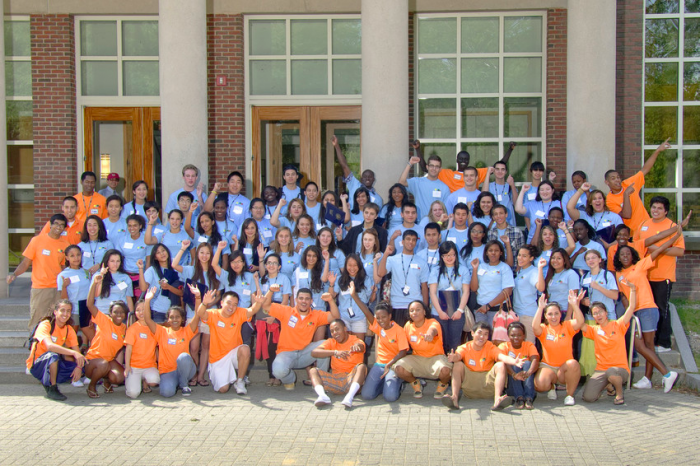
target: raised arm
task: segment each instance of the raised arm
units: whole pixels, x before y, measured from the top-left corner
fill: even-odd
[[[331,315],[334,319],[341,319],[340,314],[337,306],[335,302],[335,300],[330,293],[324,293],[321,297],[321,299],[327,303],[328,303]]]
[[[575,249],[575,243],[573,238],[571,226],[562,221],[557,227],[565,232],[565,236],[568,244],[564,248],[570,256]],[[573,224],[573,220],[569,222]]]
[[[228,245],[227,241],[223,240],[218,242],[216,250],[212,258],[212,267],[218,277],[221,275],[223,269],[219,265],[219,260],[221,255],[221,251]]]
[[[394,244],[395,238],[396,240],[398,229],[392,236],[388,242],[384,254],[379,262],[378,267],[377,273],[381,280],[388,272],[386,267],[386,263],[389,256],[395,252]]]
[[[146,293],[144,303],[144,319],[150,331],[155,334],[157,329],[157,325],[152,319],[151,307],[150,304],[157,291],[157,287],[151,287]]]
[[[367,318],[368,322],[371,326],[374,320],[371,311],[365,303],[361,301],[359,296],[356,291],[354,281],[350,281],[349,286],[349,290],[354,301],[358,306],[363,313]]]
[[[523,200],[525,193],[529,190],[531,186],[529,183],[525,183],[522,188],[516,200],[515,204],[514,209],[518,214],[523,215],[527,215],[527,210],[524,206]]]
[[[202,211],[213,212],[213,205],[218,193],[220,192],[223,183],[214,183],[213,188],[203,206]]]
[[[186,232],[191,238],[195,239],[194,230],[191,225],[192,216],[197,208],[198,204],[196,201],[191,204],[184,221],[184,227]]]
[[[340,147],[336,136],[334,134],[331,138],[331,141],[334,147],[336,155],[338,162],[341,167],[343,171],[343,178],[347,178],[352,172],[342,151]]]
[[[95,304],[95,299],[101,292],[103,283],[104,275],[107,271],[107,267],[102,267],[99,273],[94,276],[93,282],[90,287],[86,303],[91,316],[95,316],[99,311]]]
[[[494,167],[488,167],[487,175],[482,183],[481,192],[488,192],[489,190],[490,178],[494,171]]]
[[[633,316],[636,309],[637,303],[637,299],[636,286],[632,283],[625,280],[624,282],[629,288],[629,293],[628,306],[624,314],[616,321],[621,324],[625,325],[629,323]]]
[[[572,316],[570,320],[574,330],[580,330],[585,323],[585,319],[582,312],[580,308],[580,302],[583,298],[584,292],[582,289],[581,291],[575,290],[569,290],[569,294],[568,298],[569,308],[572,312]]]
[[[155,226],[158,219],[158,213],[154,213],[149,216],[147,228],[145,230],[145,235],[144,240],[145,244],[150,245],[155,245],[158,243],[158,239],[153,237],[152,231],[154,226]]]
[[[569,215],[571,219],[576,220],[580,219],[580,211],[576,207],[579,200],[582,195],[589,192],[591,187],[590,183],[584,182],[581,186],[572,196],[567,203],[566,208]]]
[[[427,172],[427,165],[421,150],[421,145],[420,141],[416,139],[411,144],[411,146],[414,150],[415,156],[419,158],[419,163],[420,167],[423,172]]]
[[[404,186],[408,187],[408,176],[412,168],[415,164],[420,162],[421,158],[414,156],[409,161],[407,165],[405,166],[399,179],[399,183]]]
[[[538,279],[536,284],[536,288],[540,293],[544,292],[546,286],[544,274],[544,268],[547,264],[546,259],[542,258],[537,262],[538,272]]]
[[[515,184],[514,179],[510,174],[506,180],[506,182],[510,187],[513,198],[517,198],[518,196],[518,190]]]
[[[515,142],[510,142],[509,147],[504,156],[500,161],[501,162],[507,165],[508,162],[512,154],[512,153],[517,145]]]
[[[630,197],[635,191],[634,183],[633,183],[625,189],[623,193],[623,205],[619,215],[624,219],[630,219],[632,215],[632,209],[630,199]]]
[[[535,230],[533,234],[533,236],[530,242],[531,245],[538,246],[542,225],[542,219],[536,217],[535,222]]]
[[[180,264],[180,261],[183,254],[188,250],[191,243],[189,240],[184,240],[180,249],[176,255],[172,260],[171,267],[179,273],[183,272],[183,268]]]
[[[677,233],[667,241],[660,246],[652,252],[651,252],[650,256],[653,261],[668,250],[682,235],[682,229],[681,225],[676,225]]]
[[[208,290],[205,295],[203,300],[197,286],[189,285],[191,291],[195,297],[195,306],[194,306],[196,310],[194,316],[188,325],[193,333],[197,331],[200,319],[200,315],[199,311],[202,306],[206,309],[209,305],[214,303],[216,300],[216,291],[212,290]]]
[[[656,161],[657,158],[660,153],[671,147],[669,143],[670,137],[669,138],[657,147],[657,148],[647,160],[644,164],[641,169],[642,173],[646,176],[651,170]]]
[[[545,295],[546,294],[542,294],[538,300],[538,308],[532,322],[532,327],[533,333],[535,337],[539,337],[542,333],[542,329],[540,325],[542,321],[542,316],[545,308],[547,304],[547,299]]]
[[[470,284],[470,288],[472,292],[476,292],[478,289],[479,284],[478,281],[478,267],[480,263],[479,259],[478,258],[474,258],[471,262],[472,268],[472,275]]]
[[[281,227],[279,219],[281,212],[282,207],[284,207],[287,203],[286,198],[281,198],[283,199],[280,199],[271,216],[270,221],[271,225],[277,228]]]

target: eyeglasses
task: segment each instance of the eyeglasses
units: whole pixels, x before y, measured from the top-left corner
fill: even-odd
[[[430,164],[429,163],[428,168],[433,168],[440,169],[442,165]]]
[[[267,263],[266,261],[266,265],[272,265],[277,266],[280,264],[277,262],[272,262],[268,261]]]

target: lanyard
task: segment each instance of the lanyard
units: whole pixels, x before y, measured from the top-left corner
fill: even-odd
[[[494,182],[495,189],[496,193],[496,198],[498,202],[501,202],[498,198],[500,195],[502,200],[504,194],[507,194],[506,191],[508,187],[508,185],[506,184],[502,185],[503,187],[499,194],[498,188],[499,184]]]
[[[98,243],[95,241],[89,240],[88,243],[88,247],[90,248],[90,252],[91,252],[93,266],[96,265],[95,260],[95,254],[98,248]],[[92,248],[92,244],[95,243],[95,247],[94,251]]]
[[[408,269],[405,268],[404,263],[404,255],[402,252],[401,256],[402,264],[402,270],[404,273],[405,282],[403,283],[407,284],[408,276],[410,269],[414,256],[415,255],[411,255],[411,262],[410,260]]]
[[[603,222],[605,215],[606,212],[602,212],[599,220],[597,221],[595,221],[595,218],[596,213],[594,213],[594,220],[595,224],[594,226],[594,230],[597,231],[598,229],[598,225]]]
[[[431,258],[430,256],[429,258],[428,254],[430,251],[426,249],[426,255],[428,263],[429,271],[433,270],[432,269],[433,264],[431,260],[431,259],[435,259],[439,252],[439,249],[436,249]]]
[[[232,218],[232,213],[231,209],[235,206],[236,201],[240,195],[241,194],[237,194],[235,198],[232,200],[228,210],[229,215],[227,216],[230,218]]]
[[[82,202],[84,207],[85,213],[86,211],[86,216],[89,215],[89,211],[88,206],[92,205],[91,204],[91,202],[94,196],[94,190],[93,193],[88,202],[86,207],[85,199],[85,195],[83,193],[82,196]]]

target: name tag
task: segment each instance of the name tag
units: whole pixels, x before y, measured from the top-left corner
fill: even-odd
[[[589,285],[591,282],[591,277],[590,277],[583,279],[583,285]]]
[[[546,252],[546,256],[548,257],[551,257],[552,251],[550,250]]]
[[[539,217],[543,217],[545,216],[545,212],[541,211],[542,210],[537,210],[535,213],[535,215]]]
[[[117,288],[123,291],[124,290],[127,288],[127,283],[123,282],[119,282],[116,286],[117,286]]]
[[[535,200],[536,198],[536,193],[529,193],[527,194],[528,200]]]
[[[140,333],[139,336],[142,339],[147,339],[148,337],[146,333]]]
[[[309,276],[309,272],[300,272],[298,275],[299,279],[308,279]]]
[[[321,230],[319,229],[323,228],[323,225],[319,223],[317,223],[316,226],[316,230]]]
[[[380,333],[380,334],[382,337],[386,337],[386,332],[382,329]]]
[[[268,238],[272,237],[272,231],[268,229],[264,229],[262,233],[263,235],[263,237]]]
[[[415,335],[411,335],[410,340],[412,342],[417,342],[418,340],[417,336]]]
[[[513,358],[516,358],[516,356],[514,352],[510,351],[509,351],[508,355]]]
[[[501,202],[503,197],[500,193],[498,196],[497,194],[497,201]]]
[[[61,236],[67,236],[67,231],[65,231],[61,233]]]
[[[288,326],[292,328],[294,328],[295,327],[297,322],[290,319],[288,322]]]
[[[601,336],[605,336],[605,332],[601,329],[598,329],[597,334]]]
[[[199,236],[198,239],[198,243],[205,243],[207,242],[207,238],[203,237],[204,236]]]
[[[479,269],[477,273],[480,276],[482,276],[486,274],[486,270],[484,269]]]
[[[455,243],[457,242],[456,237],[447,237],[447,241],[451,241],[451,242]]]
[[[376,196],[372,195],[370,195],[370,199],[372,203],[373,202],[374,203],[376,199]]]
[[[49,251],[51,250],[46,249],[42,250],[42,254],[46,256],[50,256],[51,252]]]
[[[159,235],[157,234],[161,234],[164,230],[161,228],[156,227],[155,229],[154,227],[153,234]]]
[[[244,255],[252,255],[253,253],[253,251],[251,247],[244,247],[243,252]]]
[[[123,247],[125,248],[123,249],[132,249],[134,245],[133,243],[124,243]]]
[[[648,230],[648,226],[643,226],[641,229],[641,231],[646,231]]]
[[[92,257],[92,253],[89,251],[85,251],[84,253],[83,251],[83,256],[88,258]]]
[[[91,209],[90,212],[92,214],[98,214],[99,210],[97,209]]]
[[[234,206],[233,209],[233,213],[239,215],[243,213],[243,208],[240,206]]]
[[[439,189],[437,189],[433,191],[432,196],[434,198],[441,198],[442,196],[441,190]]]
[[[56,343],[57,341],[57,337],[55,336],[51,336],[51,338],[52,342]]]
[[[438,262],[438,258],[436,257],[431,257],[433,258],[428,258],[428,263],[431,265],[437,264]]]
[[[611,222],[609,221],[605,221],[601,223],[603,227],[607,227],[611,226]]]
[[[410,268],[413,269],[419,269],[419,265],[417,264],[410,264]]]
[[[359,221],[353,220],[351,223],[353,227],[356,226],[360,225],[362,222],[363,221]]]
[[[268,220],[270,220],[271,216],[270,214],[265,214],[264,218]]]
[[[455,173],[453,177],[457,180],[461,180],[462,178],[462,174],[458,173]]]
[[[251,290],[249,289],[244,289],[242,292],[242,294],[246,296],[250,296],[251,294]]]
[[[224,322],[222,321],[218,321],[217,324],[218,327],[224,328],[225,326]]]
[[[551,341],[555,341],[555,336],[553,335],[549,334],[546,336],[546,340]]]
[[[70,281],[72,284],[81,282],[80,281],[80,276],[76,275],[70,277]]]
[[[349,289],[344,291],[342,289],[341,291],[341,295],[346,295],[350,294],[350,290]]]
[[[410,287],[409,285],[405,285],[402,290],[402,294],[403,292],[404,296],[406,296],[408,295],[410,291]]]
[[[169,338],[167,342],[169,346],[170,345],[176,345],[176,339],[174,338]]]
[[[112,339],[114,340],[118,340],[118,336],[117,334],[113,332],[112,335]]]
[[[473,366],[475,366],[476,365],[475,360],[471,359],[469,359],[468,364],[468,365]]]

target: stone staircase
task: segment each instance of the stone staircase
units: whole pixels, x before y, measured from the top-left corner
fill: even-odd
[[[0,384],[32,383],[33,378],[25,373],[25,362],[29,353],[28,349],[23,347],[29,335],[28,325],[29,321],[29,278],[20,278],[16,282],[24,281],[28,283],[19,283],[17,288],[14,283],[10,291],[12,297],[0,299]],[[15,296],[19,294],[25,296]]]

